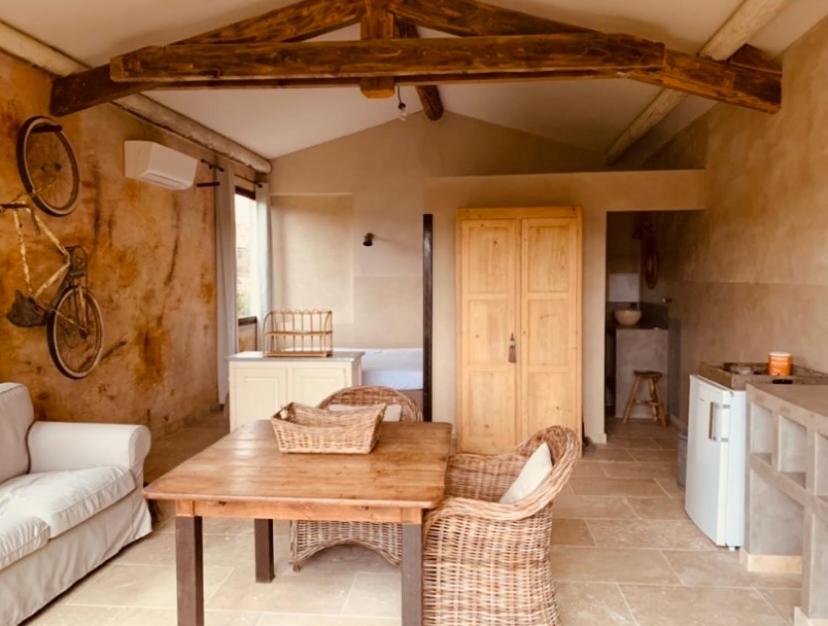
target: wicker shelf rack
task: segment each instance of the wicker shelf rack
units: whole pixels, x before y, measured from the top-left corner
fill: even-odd
[[[265,317],[263,330],[264,342],[263,351],[267,357],[327,357],[333,355],[333,335],[332,310],[274,310]]]

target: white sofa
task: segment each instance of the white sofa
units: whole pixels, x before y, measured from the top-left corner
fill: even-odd
[[[151,436],[144,426],[76,423],[36,422],[29,393],[24,385],[3,382],[0,386],[0,622],[3,626],[19,624],[128,544],[152,531],[148,506],[142,496],[144,460],[150,448]]]

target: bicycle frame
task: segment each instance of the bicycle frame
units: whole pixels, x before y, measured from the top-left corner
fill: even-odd
[[[27,292],[28,296],[38,301],[43,292],[59,280],[67,275],[72,265],[71,254],[60,242],[54,234],[29,206],[13,208],[13,218],[15,226]],[[22,210],[27,212],[38,229],[45,234],[64,259],[64,262],[58,270],[34,291],[32,290],[30,269],[28,263],[26,242],[22,224],[18,212]],[[47,309],[52,307],[43,307]]]

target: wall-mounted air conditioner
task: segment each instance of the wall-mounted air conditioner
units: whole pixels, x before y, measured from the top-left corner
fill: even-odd
[[[131,140],[125,142],[125,175],[130,178],[146,182],[169,189],[182,190],[192,187],[194,180],[198,163],[196,159],[154,142]]]

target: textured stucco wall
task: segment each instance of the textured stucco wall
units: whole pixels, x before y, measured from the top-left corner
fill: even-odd
[[[703,360],[765,360],[770,350],[792,351],[795,362],[828,372],[828,96],[828,18],[795,43],[784,55],[783,110],[774,116],[719,105],[676,138],[648,163],[651,168],[706,167],[708,212],[692,215],[660,217],[658,234],[666,250],[674,250],[661,290],[675,299],[671,314],[682,323],[682,415],[686,420],[688,384],[687,378]]]
[[[87,379],[75,382],[62,376],[53,366],[48,353],[45,328],[22,329],[0,317],[0,380],[23,382],[31,388],[39,417],[53,420],[144,423],[160,434],[171,422],[209,410],[217,402],[216,379],[214,221],[212,190],[172,192],[123,178],[123,142],[127,139],[152,139],[201,157],[197,150],[107,104],[61,120],[79,161],[82,186],[80,202],[73,214],[61,219],[40,214],[64,244],[82,244],[90,255],[89,286],[102,308],[105,328],[104,359]],[[16,138],[19,126],[28,116],[47,113],[50,81],[46,74],[10,57],[0,54],[0,197],[12,198],[22,189],[15,162]],[[0,217],[0,311],[5,316],[16,289],[24,286],[11,214]],[[32,267],[37,283],[59,266],[60,259],[27,224]]]
[[[334,310],[335,344],[343,346],[395,348],[422,345],[422,222],[425,182],[430,177],[585,171],[603,169],[602,154],[448,112],[439,122],[431,122],[422,114],[413,115],[404,123],[398,120],[273,160],[271,183],[277,228],[274,245],[274,276],[282,278],[275,290],[280,305],[291,307],[329,306]],[[324,251],[313,263],[295,263],[296,247]],[[368,248],[361,245],[365,232],[376,234],[375,246]],[[336,272],[316,271],[334,264]],[[326,212],[330,217],[327,227],[320,224]],[[287,212],[285,220],[279,218],[280,209]],[[339,216],[330,213],[338,208]]]

